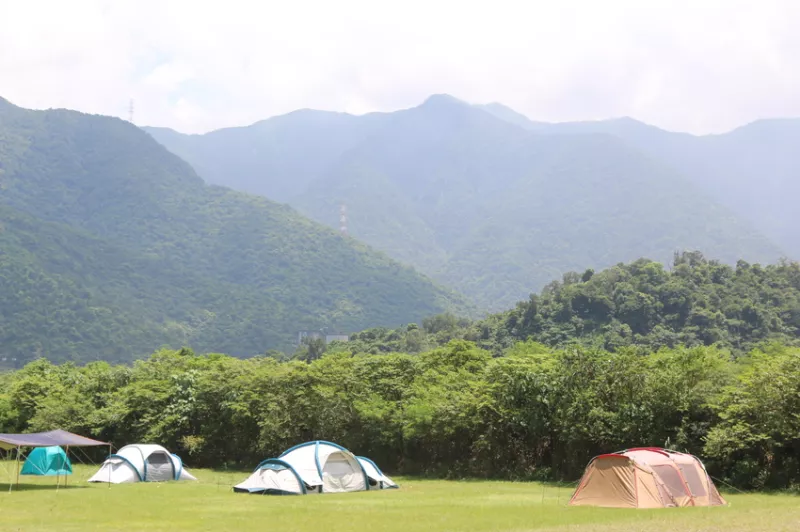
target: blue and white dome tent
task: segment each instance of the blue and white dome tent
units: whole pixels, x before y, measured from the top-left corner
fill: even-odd
[[[177,455],[169,453],[163,446],[151,444],[131,444],[123,447],[115,454],[109,456],[95,475],[90,478],[88,482],[107,482],[112,484],[135,482],[158,482],[176,480],[197,480],[194,476],[184,469],[182,461]]]
[[[245,481],[234,487],[234,491],[244,493],[281,494],[336,493],[398,487],[376,467],[369,459],[359,458],[343,447],[334,443],[319,440],[304,443],[291,448],[278,457],[262,461]]]

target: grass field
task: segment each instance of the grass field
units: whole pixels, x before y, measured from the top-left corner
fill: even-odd
[[[55,478],[22,477],[19,490],[8,492],[8,484],[0,484],[0,530],[5,531],[189,531],[351,531],[368,532],[507,531],[552,531],[635,532],[708,531],[800,531],[800,497],[788,495],[726,494],[730,507],[645,510],[619,510],[565,506],[573,489],[542,484],[483,481],[437,481],[397,477],[402,489],[353,493],[300,496],[266,496],[234,494],[230,487],[245,478],[248,473],[192,470],[199,482],[155,484],[89,485],[86,481],[97,467],[77,466],[67,488],[55,488]],[[0,471],[3,482],[8,480],[10,472]]]

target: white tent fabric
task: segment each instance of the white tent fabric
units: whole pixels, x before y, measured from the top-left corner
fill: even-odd
[[[346,449],[336,444],[323,441],[314,441],[298,445],[284,452],[279,458],[291,466],[297,473],[310,491],[325,492],[337,492],[360,491],[368,489],[368,482],[366,474],[355,456]]]
[[[286,451],[276,459],[269,459],[260,463],[248,479],[234,487],[234,491],[250,493],[285,494],[330,493],[370,490],[370,478],[380,487],[397,487],[392,481],[383,475],[377,467],[367,459],[362,461],[346,449],[334,443],[323,441],[310,441],[296,446]],[[365,467],[365,463],[370,463],[372,476]]]
[[[110,455],[102,465],[99,471],[89,479],[89,482],[107,482],[115,484],[133,482],[157,482],[173,480],[195,480],[197,479],[184,469],[181,459],[176,455],[169,453],[163,446],[151,444],[133,444],[122,447],[116,454]]]
[[[371,486],[374,485],[381,489],[389,489],[398,488],[398,485],[382,472],[378,466],[371,460],[369,458],[358,456],[357,458],[368,477],[370,481]]]
[[[233,487],[235,492],[257,493],[264,494],[304,494],[308,491],[299,476],[288,464],[277,459],[269,459],[260,463],[253,473],[243,482]]]

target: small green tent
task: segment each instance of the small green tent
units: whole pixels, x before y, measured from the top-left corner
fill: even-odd
[[[63,448],[59,446],[50,446],[48,447],[38,447],[33,449],[26,460],[21,471],[21,475],[35,475],[46,476],[69,475],[72,473],[72,465]]]

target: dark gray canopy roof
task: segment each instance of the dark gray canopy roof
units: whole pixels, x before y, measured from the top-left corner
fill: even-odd
[[[54,430],[46,432],[23,434],[0,434],[0,447],[7,450],[17,447],[34,447],[57,446],[101,446],[110,445],[106,442],[98,441],[62,430]]]

